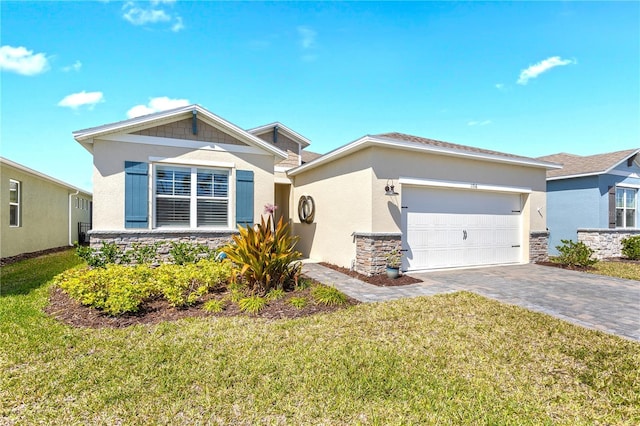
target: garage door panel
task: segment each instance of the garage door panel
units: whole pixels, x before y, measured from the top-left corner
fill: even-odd
[[[453,190],[437,188],[404,187],[402,204],[407,207],[403,214],[403,228],[405,255],[405,269],[410,270],[511,263],[519,262],[521,255],[521,203],[519,194]]]

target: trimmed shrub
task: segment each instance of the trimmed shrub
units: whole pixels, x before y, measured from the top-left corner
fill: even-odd
[[[293,249],[298,238],[291,236],[287,224],[283,222],[282,217],[273,231],[270,215],[267,221],[262,216],[261,223],[251,227],[238,226],[240,234],[233,236],[234,242],[223,249],[228,258],[234,264],[233,281],[242,280],[247,286],[248,291],[254,294],[264,295],[271,289],[282,289],[294,286],[300,274],[302,266],[298,260],[301,254]]]
[[[100,249],[96,249],[86,246],[82,246],[77,243],[75,244],[76,250],[76,254],[86,262],[90,266],[96,268],[103,268],[111,264],[125,264],[130,262],[129,256],[114,243],[102,242],[102,246]]]
[[[169,254],[172,262],[178,265],[183,265],[191,263],[196,263],[203,259],[211,259],[215,258],[216,250],[212,249],[205,245],[201,244],[185,242],[171,242],[171,246],[169,250]]]
[[[90,306],[101,310],[110,315],[118,315],[137,312],[143,302],[153,296],[157,292],[150,282],[151,269],[143,266],[133,267],[118,265],[108,265],[104,268],[88,269],[74,269],[59,275],[55,278],[55,282],[73,299],[86,306]]]
[[[225,285],[229,278],[231,273],[231,265],[227,263],[221,263],[209,260],[204,260],[196,264],[177,265],[173,264],[164,264],[154,270],[154,274],[155,285],[158,290],[171,306],[178,307],[184,307],[192,305],[198,301],[201,297],[213,290],[219,290]]]
[[[625,238],[621,240],[622,246],[621,253],[626,257],[632,260],[636,260],[640,259],[640,235],[638,236],[634,236]]]
[[[561,253],[556,259],[558,263],[566,266],[587,267],[591,266],[598,262],[598,260],[591,257],[595,251],[582,242],[575,242],[571,240],[561,240],[562,244],[555,247]]]

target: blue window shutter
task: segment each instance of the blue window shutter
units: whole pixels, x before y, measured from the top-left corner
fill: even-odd
[[[148,228],[149,221],[148,220],[148,164],[143,162],[135,162],[125,161],[125,228]]]
[[[254,224],[254,175],[253,171],[237,170],[236,173],[236,225],[249,226]]]

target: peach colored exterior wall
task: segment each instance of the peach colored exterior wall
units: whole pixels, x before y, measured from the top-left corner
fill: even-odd
[[[354,232],[387,233],[400,233],[402,226],[402,186],[398,181],[399,177],[462,182],[503,186],[531,188],[531,193],[522,195],[523,206],[522,219],[523,254],[522,263],[529,260],[529,236],[531,231],[546,231],[546,219],[537,211],[546,212],[546,171],[543,169],[407,151],[400,149],[370,147],[294,176],[294,204],[296,211],[298,198],[304,194],[313,196],[316,201],[316,222],[313,226],[302,224],[294,213],[295,230],[301,237],[300,248],[309,257],[349,268],[355,256],[355,243],[350,235]],[[384,188],[388,180],[392,181],[399,196],[386,196]]]
[[[4,258],[21,254],[65,246],[69,246],[69,195],[75,194],[75,190],[43,178],[5,164],[0,164],[0,187],[1,191],[0,200],[0,257]],[[9,180],[16,180],[20,182],[21,200],[20,207],[21,213],[20,227],[9,227]],[[78,239],[77,230],[77,221],[90,222],[90,211],[76,208],[75,199],[82,198],[91,201],[91,194],[81,192],[77,195],[72,195],[72,216],[71,235],[72,243]]]
[[[189,118],[173,122],[162,125],[141,130],[131,133],[136,135],[162,137],[189,140],[239,145],[246,145],[246,144],[231,136],[206,123],[201,120],[197,120],[197,132],[194,136],[192,126],[192,119]]]
[[[274,195],[273,156],[232,152],[224,152],[201,149],[185,148],[97,140],[94,141],[93,155],[94,161],[93,191],[95,199],[93,229],[103,231],[124,230],[124,184],[125,180],[124,169],[124,161],[150,162],[150,157],[168,158],[172,164],[198,162],[207,167],[207,162],[216,162],[233,163],[234,167],[229,181],[230,205],[231,229],[235,229],[235,170],[254,170],[254,218],[258,221],[266,203],[273,203]],[[152,197],[149,197],[149,212],[152,212]]]
[[[356,252],[355,240],[352,234],[356,232],[370,232],[372,228],[372,198],[371,193],[373,174],[371,168],[371,150],[363,150],[348,157],[331,162],[328,166],[316,168],[294,177],[292,216],[294,227],[294,233],[300,236],[298,248],[305,256],[349,268]],[[313,224],[300,223],[297,212],[299,199],[303,195],[309,195],[313,197],[316,207],[315,219]]]

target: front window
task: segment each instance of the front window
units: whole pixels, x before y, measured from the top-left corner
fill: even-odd
[[[636,202],[637,190],[625,188],[616,188],[616,227],[628,228],[632,228],[636,227]]]
[[[228,227],[229,209],[228,189],[229,175],[227,170],[208,169],[192,167],[162,166],[157,166],[155,176],[155,223],[157,227],[181,227],[185,228],[206,227]]]
[[[19,181],[14,180],[10,180],[9,191],[10,191],[9,198],[9,222],[9,226],[16,227],[20,226],[20,216],[21,194],[21,185]]]

